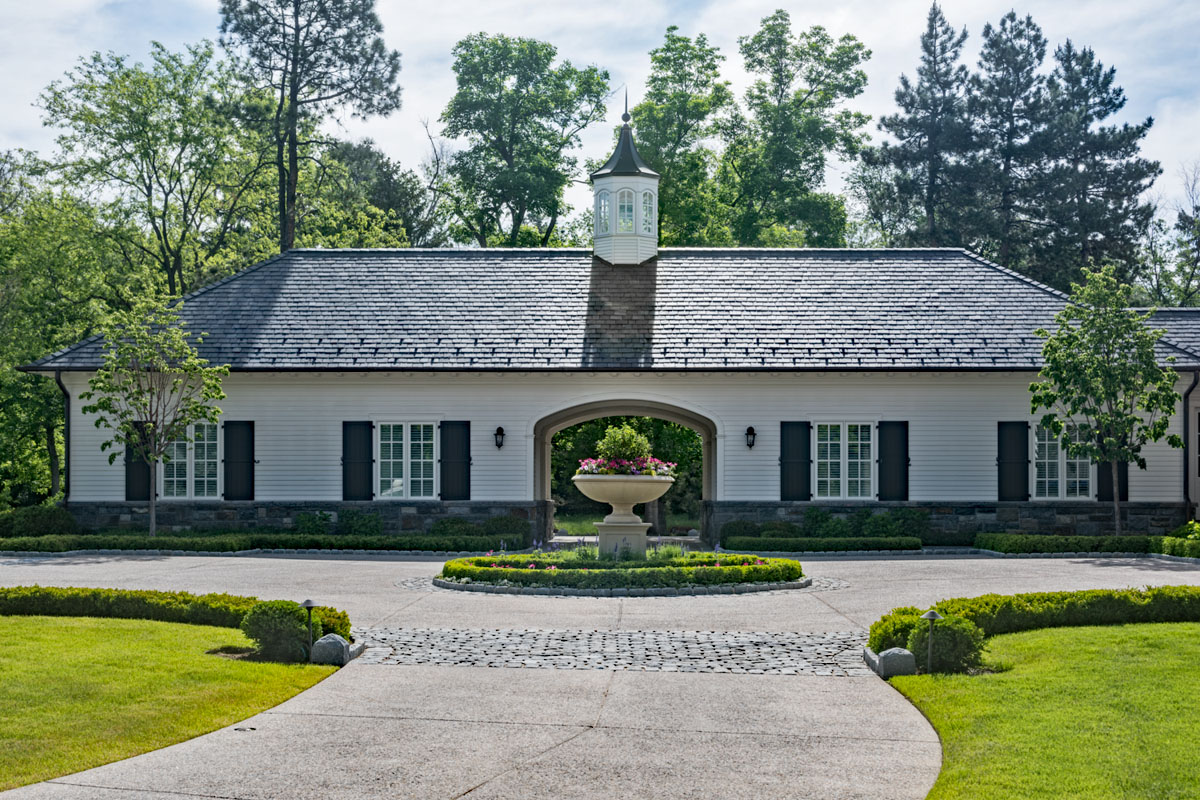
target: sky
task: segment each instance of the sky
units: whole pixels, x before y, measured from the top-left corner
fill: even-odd
[[[631,105],[638,103],[649,67],[648,51],[659,44],[669,24],[690,37],[703,32],[727,56],[723,72],[740,96],[749,82],[737,51],[737,37],[754,33],[761,18],[781,7],[790,12],[795,30],[819,24],[836,36],[851,32],[873,52],[866,67],[870,83],[852,106],[873,116],[868,130],[876,141],[881,137],[874,120],[895,110],[893,97],[900,73],[915,74],[928,0],[860,0],[785,2],[781,0],[610,0],[601,3],[572,0],[376,0],[387,46],[402,52],[403,109],[386,118],[335,120],[330,126],[349,138],[371,137],[389,156],[416,168],[429,152],[422,121],[438,129],[437,119],[455,89],[450,50],[464,36],[481,31],[536,38],[556,45],[560,57],[579,65],[595,64],[609,70],[613,93],[606,122],[585,131],[579,158],[605,158],[612,147],[613,125],[619,124],[623,87],[628,87]],[[1200,3],[1193,0],[1025,0],[943,0],[943,9],[952,26],[968,28],[968,63],[974,67],[983,26],[1011,10],[1032,15],[1053,47],[1066,39],[1094,48],[1100,61],[1117,68],[1117,79],[1129,99],[1121,121],[1155,120],[1142,153],[1161,162],[1164,173],[1155,186],[1153,198],[1168,210],[1181,199],[1180,167],[1200,160],[1200,46]],[[0,37],[0,149],[27,148],[49,155],[54,149],[54,130],[43,127],[36,99],[47,84],[63,75],[79,57],[94,51],[110,51],[145,60],[152,40],[174,48],[206,38],[217,39],[219,0],[0,0],[4,21]],[[839,190],[846,165],[834,164],[826,180],[829,188]],[[589,203],[587,188],[580,183],[567,196],[577,208]]]

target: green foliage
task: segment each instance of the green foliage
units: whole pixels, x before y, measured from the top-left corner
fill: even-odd
[[[836,516],[826,509],[813,505],[806,510],[802,524],[780,520],[763,523],[735,520],[725,523],[721,529],[722,546],[730,546],[729,541],[734,538],[743,539],[747,537],[768,537],[779,539],[815,538],[836,539],[866,537],[875,539],[900,537],[915,538],[926,543],[944,543],[929,541],[940,537],[931,531],[928,512],[920,509],[901,508],[876,512],[871,509],[860,509],[845,519]],[[971,544],[972,533],[963,544]]]
[[[1152,553],[1151,544],[1156,537],[1138,536],[1072,536],[985,533],[975,536],[975,547],[1006,553],[1120,552]]]
[[[370,537],[381,536],[383,530],[381,516],[376,512],[368,512],[357,509],[349,509],[340,512],[337,524],[337,534],[347,536]]]
[[[877,654],[893,648],[907,648],[910,635],[917,626],[927,623],[919,618],[923,611],[915,607],[897,607],[870,626],[868,646]]]
[[[1072,284],[1072,302],[1056,315],[1056,332],[1039,329],[1036,334],[1045,339],[1041,380],[1031,385],[1033,414],[1045,410],[1040,423],[1061,438],[1061,446],[1068,456],[1110,465],[1115,472],[1119,463],[1134,463],[1144,470],[1148,464],[1141,451],[1147,444],[1165,438],[1171,447],[1183,448],[1182,438],[1168,432],[1170,420],[1181,398],[1174,386],[1179,377],[1173,368],[1159,366],[1156,345],[1166,331],[1151,329],[1147,323],[1152,315],[1132,311],[1132,287],[1119,283],[1111,266],[1095,271],[1084,270],[1085,284]],[[1120,493],[1113,492],[1114,519],[1117,533],[1121,534]]]
[[[302,512],[296,515],[295,527],[296,533],[307,535],[320,535],[328,533],[332,523],[332,517],[329,513],[319,511],[314,513],[310,512]]]
[[[278,600],[259,602],[248,610],[240,625],[242,631],[257,644],[257,653],[268,659],[278,661],[306,661],[309,653],[308,647],[309,633],[306,611],[295,601]],[[321,621],[314,616],[312,623],[312,638],[315,642],[322,634]]]
[[[596,453],[599,458],[610,460],[625,460],[630,461],[651,457],[651,447],[649,438],[632,427],[627,425],[609,427],[596,447]]]
[[[590,559],[591,550],[581,553],[543,554],[515,557],[488,556],[457,559],[446,563],[440,576],[444,578],[481,583],[506,583],[510,585],[584,588],[588,589],[672,587],[695,585],[794,581],[804,576],[801,565],[792,560],[736,554],[691,553],[679,558],[665,553],[657,557],[651,552],[645,560]]]
[[[466,519],[458,517],[445,517],[436,520],[431,527],[431,534],[435,536],[470,536],[478,533],[478,526]]]
[[[563,193],[577,164],[570,152],[578,145],[581,131],[603,118],[609,73],[595,66],[577,68],[568,61],[554,63],[558,51],[548,43],[527,38],[477,33],[458,41],[453,50],[456,91],[441,116],[446,137],[466,139],[466,147],[455,154],[449,164],[450,205],[458,222],[456,237],[486,247],[497,233],[507,238],[506,245],[517,246],[523,226],[536,225],[546,246],[560,216],[565,216]]]
[[[497,535],[483,535],[481,526],[473,528],[475,535],[448,536],[426,535],[398,535],[310,534],[249,531],[159,535],[151,538],[143,534],[128,533],[60,535],[0,538],[0,552],[69,552],[79,550],[151,550],[200,552],[237,552],[258,549],[377,550],[393,551],[478,552],[501,549],[518,550],[529,546],[529,535],[526,524],[526,531]]]
[[[0,514],[0,537],[34,537],[55,534],[75,534],[78,528],[74,517],[66,510],[57,506],[42,505],[21,507]]]
[[[239,628],[248,611],[258,602],[256,598],[222,594],[197,595],[180,592],[27,586],[0,588],[0,615],[95,617],[142,619],[232,628]],[[320,619],[328,632],[335,632],[350,640],[350,620],[345,612],[324,606],[313,608],[314,623]]]
[[[1200,538],[1193,534],[1187,538],[1167,537],[1152,537],[1151,551],[1163,554],[1200,559]]]
[[[491,537],[501,537],[507,540],[510,548],[528,546],[532,539],[532,523],[528,520],[509,515],[489,517],[481,526],[484,534]]]
[[[933,628],[933,664],[928,663],[930,627],[927,621],[918,619],[922,624],[915,626],[909,634],[906,647],[915,656],[918,668],[923,673],[961,673],[981,667],[984,647],[984,635],[981,629],[968,619],[952,616],[946,616],[936,622]]]
[[[977,625],[986,637],[1041,628],[1162,622],[1200,621],[1200,586],[1166,586],[1140,589],[1096,590],[1033,593],[1010,595],[990,594],[972,598],[959,598],[940,601],[932,607],[942,615],[960,617]],[[902,618],[911,617],[913,609],[907,607],[894,610],[871,626],[873,631],[880,630],[880,644],[885,630],[902,627]]]
[[[723,546],[736,550],[750,550],[754,549],[765,552],[855,551],[864,550],[920,550],[922,546],[920,539],[912,537],[871,538],[863,537],[828,538],[813,537],[791,538],[757,537],[729,537]]]

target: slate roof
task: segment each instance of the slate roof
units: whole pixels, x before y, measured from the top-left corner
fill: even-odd
[[[209,334],[199,349],[206,359],[244,371],[593,370],[718,371],[771,370],[1034,370],[1039,368],[1041,342],[1032,331],[1051,324],[1064,295],[959,249],[866,250],[665,248],[656,259],[639,266],[610,266],[584,249],[364,250],[292,250],[187,296],[183,314],[192,331]],[[24,368],[35,371],[95,369],[102,362],[102,344],[95,336]],[[1200,368],[1200,332],[1194,324],[1187,333],[1189,350],[1163,342],[1162,355],[1175,355],[1179,367]]]

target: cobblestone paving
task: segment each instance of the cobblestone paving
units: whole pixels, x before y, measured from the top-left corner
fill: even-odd
[[[872,674],[862,661],[861,649],[866,640],[866,632],[796,633],[652,631],[604,631],[537,629],[496,630],[470,629],[367,628],[354,630],[355,639],[368,645],[360,663],[550,669],[603,669],[643,671],[854,676]]]
[[[454,590],[434,586],[431,577],[416,577],[403,579],[395,582],[396,587],[405,591],[424,592],[450,592]],[[848,581],[834,577],[813,577],[811,586],[801,589],[779,590],[790,592],[817,592],[844,589],[850,586]],[[691,601],[700,600],[711,597],[728,597],[725,595],[703,595],[699,596],[636,598],[619,598],[626,600],[666,601],[677,600],[687,600]],[[556,597],[569,600],[590,599],[583,597],[559,595],[547,595],[538,597]],[[753,594],[760,595],[768,595],[776,593],[770,591]],[[491,598],[496,595],[484,595]]]

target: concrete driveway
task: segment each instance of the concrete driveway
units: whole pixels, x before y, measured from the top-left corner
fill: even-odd
[[[922,798],[941,766],[937,736],[919,713],[885,683],[861,671],[851,656],[872,621],[896,605],[927,605],[941,598],[985,593],[1200,583],[1200,566],[1142,559],[999,559],[980,557],[807,559],[815,587],[807,591],[685,598],[568,598],[491,595],[436,590],[428,583],[441,561],[409,558],[81,556],[0,560],[0,583],[216,591],[300,600],[307,598],[346,609],[371,647],[367,656],[297,697],[243,723],[152,753],[6,793],[5,798],[390,798]]]

